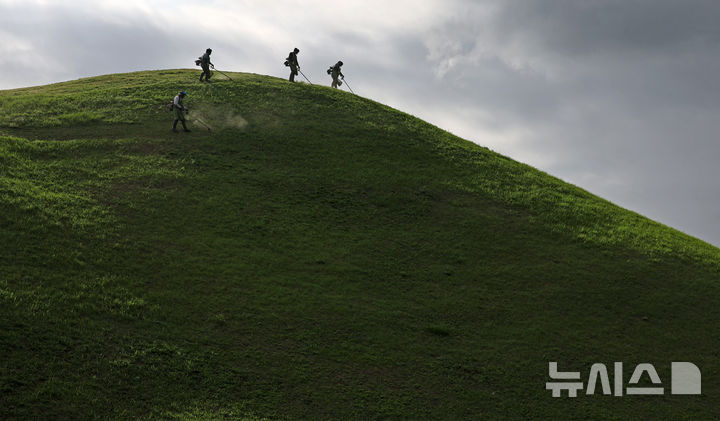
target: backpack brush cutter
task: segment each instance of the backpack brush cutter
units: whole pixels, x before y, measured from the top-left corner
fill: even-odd
[[[198,122],[203,126],[209,131],[211,131],[211,128],[202,120],[195,116],[194,115],[193,120]]]

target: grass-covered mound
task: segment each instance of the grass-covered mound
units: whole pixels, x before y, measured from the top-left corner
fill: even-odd
[[[0,93],[0,418],[281,419],[710,419],[720,417],[720,386],[718,382],[720,250],[390,108],[344,92],[256,75],[232,74],[234,81],[197,82],[198,71],[160,71],[106,76]],[[558,361],[562,370],[583,372],[585,382],[591,364],[624,361],[626,383],[636,363],[654,363],[668,392],[664,397],[584,396],[554,400],[546,389],[549,361]],[[703,370],[703,397],[669,396],[669,365],[673,361],[692,361]],[[170,132],[171,114],[164,107],[181,88],[188,91],[192,134]],[[210,124],[212,132],[192,122],[194,115]]]

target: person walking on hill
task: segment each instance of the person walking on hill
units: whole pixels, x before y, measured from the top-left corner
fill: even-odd
[[[343,61],[338,61],[335,65],[330,67],[327,73],[331,75],[332,79],[331,87],[337,88],[343,84],[337,77],[344,79],[344,75],[341,71],[341,67],[343,66]]]
[[[289,78],[289,82],[294,82],[295,75],[298,75],[298,71],[300,68],[299,63],[298,65],[297,55],[299,52],[299,48],[294,48],[293,52],[290,52],[286,60],[285,64],[290,67],[291,71]]]
[[[210,60],[210,56],[212,52],[212,49],[208,48],[205,53],[199,58],[200,62],[200,67],[201,65],[203,71],[200,76],[200,81],[203,82],[203,76],[205,76],[205,81],[208,82],[212,75],[210,68],[211,66],[214,70],[214,66]]]
[[[181,91],[174,99],[173,103],[173,107],[174,121],[172,130],[177,133],[178,132],[176,127],[178,122],[182,122],[184,132],[190,132],[186,125],[186,121],[185,119],[184,112],[189,112],[188,108],[184,106],[183,100],[187,94],[185,91]]]

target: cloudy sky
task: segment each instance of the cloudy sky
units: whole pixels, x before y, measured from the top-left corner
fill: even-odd
[[[555,175],[616,203],[720,246],[720,164],[720,144],[720,1],[704,0],[349,0],[334,2],[323,0],[171,0],[0,0],[0,89],[37,85],[97,75],[139,70],[194,67],[193,60],[207,48],[214,48],[213,61],[220,70],[244,71],[286,77],[287,69],[281,64],[289,51],[297,45],[302,69],[312,82],[328,84],[327,66],[342,58],[345,76],[356,93],[404,110],[465,138]]]

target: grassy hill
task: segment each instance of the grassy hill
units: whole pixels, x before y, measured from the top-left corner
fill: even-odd
[[[720,417],[720,333],[720,250],[386,106],[336,90],[244,73],[205,86],[195,81],[199,72],[180,70],[111,75],[34,88],[0,91],[0,418],[5,419],[632,419],[711,419]],[[586,382],[591,364],[625,362],[625,384],[638,363],[654,363],[667,391],[666,396],[584,396],[554,399],[546,388],[549,361],[557,361],[562,371],[581,371]],[[669,366],[672,361],[691,361],[703,371],[703,396],[669,396]],[[187,90],[192,133],[171,133],[171,114],[163,108],[181,88]],[[191,121],[197,116],[214,128],[209,132]]]

